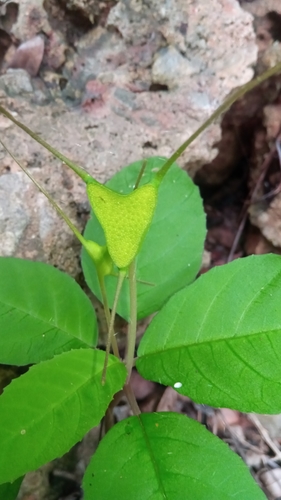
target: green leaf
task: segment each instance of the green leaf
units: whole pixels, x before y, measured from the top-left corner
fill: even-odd
[[[71,349],[96,345],[97,337],[97,327],[95,313],[90,301],[78,285],[71,277],[49,265],[42,263],[7,257],[1,257],[0,264],[0,363],[20,365],[35,363]]]
[[[150,184],[142,187],[128,194],[122,194],[114,191],[105,186],[92,182],[87,185],[87,193],[92,207],[105,233],[109,253],[113,261],[119,269],[126,269],[138,253],[146,233],[151,223],[155,209],[157,198],[157,187]]]
[[[102,499],[127,500],[179,500],[183,499],[198,500],[226,500],[236,498],[240,500],[265,500],[265,497],[254,481],[242,460],[221,441],[197,422],[183,415],[174,413],[152,413],[126,419],[114,426],[102,440],[86,472],[83,483],[85,495],[84,500]]]
[[[3,500],[16,500],[19,491],[23,478],[21,477],[14,482],[12,483],[5,483],[1,485],[0,486],[0,499]]]
[[[176,165],[173,165],[160,185],[157,205],[153,219],[137,258],[137,280],[148,282],[153,285],[139,282],[137,286],[138,302],[138,320],[158,310],[172,294],[193,281],[201,265],[204,240],[206,231],[205,226],[205,216],[198,190],[186,173]],[[132,190],[143,162],[139,161],[123,169],[110,180],[107,185],[118,192],[127,193]],[[86,280],[92,291],[101,299],[96,272],[93,264],[87,253],[83,249],[82,256],[82,265]],[[87,225],[84,236],[88,239],[93,239],[103,245],[105,241],[103,231],[94,214]],[[141,183],[143,184],[149,182],[164,162],[164,158],[149,158]],[[127,279],[123,286],[117,312],[124,318],[129,319],[129,295]],[[111,306],[116,287],[116,278],[108,275],[105,279]]]
[[[195,401],[217,407],[227,407],[247,412],[268,413],[281,413],[281,403],[281,257],[276,255],[262,255],[237,260],[229,264],[215,268],[202,276],[193,284],[174,295],[150,324],[139,346],[137,368],[144,377],[164,384],[173,386],[181,393],[187,395]]]
[[[15,380],[6,388],[0,399],[0,483],[11,481],[20,476],[64,454],[75,444],[93,427],[98,425],[115,393],[122,388],[126,378],[126,370],[123,364],[114,356],[110,355],[105,386],[101,384],[101,379],[105,355],[102,351],[87,349],[71,350],[52,359],[33,366],[26,374]]]

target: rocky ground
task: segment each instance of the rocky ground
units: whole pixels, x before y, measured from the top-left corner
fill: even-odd
[[[230,92],[281,60],[281,4],[279,0],[173,0],[166,2],[139,0],[17,0],[0,2],[0,103],[47,141],[102,181],[130,162],[153,155],[169,156],[223,101]],[[179,159],[179,164],[188,171],[200,187],[208,218],[208,235],[206,243],[205,269],[240,256],[281,251],[281,204],[279,142],[281,123],[280,77],[275,77],[236,103],[222,119],[211,126]],[[80,249],[72,235],[7,153],[0,149],[0,256],[11,255],[48,262],[69,273],[81,282]],[[280,462],[275,458],[281,438],[280,417],[262,420],[225,410],[220,411],[198,406],[174,392],[144,381],[136,373],[133,383],[143,410],[168,409],[187,412],[226,440],[245,460],[271,500],[281,496]],[[0,135],[5,143],[60,204],[80,229],[84,228],[89,212],[83,183],[68,169],[3,117],[0,117]],[[19,500],[72,500],[82,498],[79,484],[87,462],[97,443],[98,431],[94,430],[65,457],[29,475],[22,488]],[[126,416],[128,409],[125,402],[117,408],[117,419]],[[0,377],[7,381],[14,371],[5,369]]]

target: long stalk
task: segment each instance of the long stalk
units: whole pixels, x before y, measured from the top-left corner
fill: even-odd
[[[129,267],[129,277],[130,299],[130,314],[128,332],[127,346],[126,361],[126,366],[128,374],[127,377],[127,383],[130,379],[132,369],[134,362],[134,355],[136,342],[137,322],[137,297],[136,274],[136,264],[134,260]]]
[[[108,331],[107,346],[109,342],[109,333],[111,322],[111,316],[107,297],[105,285],[104,276],[98,273],[98,277],[100,289],[101,290],[102,298],[104,309],[106,320]],[[120,359],[120,355],[117,341],[113,331],[112,340],[112,344],[113,352],[116,357]]]
[[[114,323],[116,312],[118,301],[120,294],[122,286],[124,280],[126,275],[126,271],[120,270],[119,273],[116,290],[114,300],[113,306],[111,312],[110,321],[108,331],[108,335],[106,347],[106,352],[104,365],[102,375],[102,383],[104,386],[106,379],[106,374],[109,356],[110,350],[110,348],[112,344],[112,340],[114,336]]]
[[[141,414],[141,412],[136,400],[136,398],[129,381],[125,384],[124,388],[124,392],[130,405],[132,411],[135,416],[137,416]]]
[[[256,87],[273,75],[281,71],[281,62],[269,69],[253,80],[239,88],[230,95],[211,115],[180,147],[173,154],[164,164],[156,175],[156,181],[161,182],[163,178],[171,166],[179,157],[185,150],[201,133],[209,127],[209,125],[223,113],[227,111],[234,102],[243,96],[243,95]]]
[[[124,387],[124,392],[126,396],[132,411],[134,415],[138,415],[141,413],[134,394],[129,381],[127,381]],[[111,317],[106,293],[104,281],[103,277],[101,277],[100,284],[105,313],[108,330],[110,330],[111,321]],[[111,340],[113,340],[112,344],[114,355],[120,359],[120,355],[118,346],[114,332]],[[106,415],[107,421],[112,421],[112,409],[111,404],[107,411]]]
[[[78,166],[64,155],[57,150],[26,126],[14,118],[14,116],[7,111],[0,104],[0,112],[9,119],[20,128],[24,131],[36,141],[52,153],[56,157],[68,166],[87,184],[89,182],[93,182],[94,180],[83,168]]]
[[[45,189],[38,182],[21,163],[13,154],[3,142],[0,138],[0,143],[2,146],[17,164],[29,178],[36,186],[45,196],[53,207],[57,212],[64,220],[69,227],[82,245],[85,245],[85,239],[79,231],[60,207],[53,199]]]
[[[135,184],[134,189],[135,191],[138,188],[143,175],[147,164],[147,162],[146,158],[143,162],[139,173]]]

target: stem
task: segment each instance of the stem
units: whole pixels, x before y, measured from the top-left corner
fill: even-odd
[[[140,182],[147,164],[147,160],[145,159],[143,162],[139,173],[135,184],[134,189],[135,191],[138,187]]]
[[[141,414],[141,412],[136,400],[135,395],[133,391],[129,382],[127,382],[124,387],[124,392],[131,407],[133,414],[136,416]]]
[[[122,390],[120,391],[114,395],[113,399],[109,405],[102,421],[100,432],[100,437],[99,442],[102,438],[103,430],[105,435],[114,425],[114,412],[113,414],[114,407],[118,405],[123,395],[124,390]]]
[[[111,316],[107,297],[105,285],[104,277],[105,276],[98,273],[98,277],[100,289],[101,291],[105,314],[108,331],[108,335],[109,337],[109,333],[111,321]],[[113,352],[116,357],[120,359],[120,355],[118,346],[116,338],[113,332],[112,340],[112,344]],[[107,342],[108,344],[108,340],[107,338]]]
[[[85,244],[85,240],[84,238],[72,222],[50,195],[38,182],[29,172],[19,161],[8,148],[1,139],[0,143],[7,152],[28,177],[45,196],[53,207],[57,212],[64,220],[77,238],[84,247]]]
[[[120,269],[119,273],[117,285],[112,309],[110,319],[108,335],[106,347],[106,353],[104,365],[102,375],[102,385],[104,385],[106,380],[106,374],[109,356],[110,350],[110,348],[112,344],[112,340],[114,336],[114,323],[116,312],[118,301],[120,294],[122,286],[126,273],[126,271]]]
[[[124,392],[126,396],[132,411],[134,415],[138,416],[141,412],[138,405],[133,391],[131,387],[129,382],[127,382],[124,387]],[[107,298],[105,287],[104,278],[103,276],[99,277],[99,282],[101,290],[105,313],[108,329],[110,328],[111,318]],[[112,348],[113,346],[113,351],[116,357],[120,359],[120,355],[116,338],[113,333],[112,341],[113,339]],[[111,404],[106,412],[112,413],[112,406]],[[116,405],[116,402],[114,398],[114,405]]]
[[[127,382],[129,381],[134,361],[134,356],[136,340],[137,322],[137,298],[136,275],[136,264],[134,260],[129,267],[129,277],[130,299],[130,318],[129,323],[127,343],[126,364],[127,371],[128,373],[127,378]]]
[[[0,112],[14,123],[24,131],[36,141],[52,153],[56,157],[72,169],[86,184],[95,180],[81,167],[80,167],[73,162],[49,144],[43,139],[26,126],[14,118],[12,114],[7,111],[0,104]]]
[[[156,175],[156,180],[159,184],[163,179],[163,178],[171,166],[179,157],[184,151],[206,128],[217,118],[224,112],[228,110],[231,105],[237,100],[242,97],[245,93],[250,91],[273,75],[281,71],[281,63],[279,63],[273,67],[269,69],[253,80],[244,85],[230,95],[211,115],[184,143],[178,148],[175,152],[164,164],[160,170]]]

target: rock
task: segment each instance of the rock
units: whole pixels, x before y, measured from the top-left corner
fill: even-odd
[[[13,96],[20,95],[24,93],[33,93],[33,88],[30,77],[26,70],[22,69],[8,69],[6,74],[0,76],[0,88],[4,90],[9,96]]]
[[[142,1],[137,2],[121,0],[111,10],[108,18],[107,25],[116,27],[126,42],[137,45],[156,35],[157,31],[163,38],[163,45],[174,47],[184,55],[194,68],[198,68],[210,78],[210,73],[217,69],[222,72],[226,70],[229,79],[229,69],[233,73],[231,78],[238,77],[237,70],[243,59],[248,66],[255,62],[257,53],[252,28],[252,19],[245,15],[235,0],[228,0],[224,2],[220,0],[212,0],[205,5],[195,0],[175,0],[164,5],[157,0],[153,0],[149,3]],[[242,39],[249,45],[245,51],[245,44],[241,43]],[[220,36],[223,32],[223,42]],[[248,72],[250,77],[253,72]]]
[[[67,8],[71,10],[78,10],[93,23],[97,17],[102,15],[106,15],[112,3],[108,0],[103,1],[97,0],[68,0],[66,4]]]
[[[88,81],[97,78],[104,83],[114,83],[119,80],[117,75],[122,67],[121,72],[124,72],[124,66],[126,66],[127,58],[129,54],[125,55],[126,48],[124,42],[117,33],[112,33],[101,27],[98,27],[88,32],[85,36],[80,38],[76,45],[77,54],[74,58],[71,70],[68,76],[77,87],[84,88]],[[125,85],[128,81],[128,75],[124,81]],[[128,69],[126,68],[124,73],[128,74]]]
[[[241,5],[243,8],[252,14],[256,16],[262,17],[266,15],[267,13],[272,12],[276,12],[280,14],[281,14],[281,4],[279,0],[255,0],[254,2],[250,2],[246,0],[242,0]]]
[[[168,46],[167,48],[161,50],[156,57],[156,59],[152,67],[152,81],[155,83],[159,83],[166,86],[170,89],[176,88],[188,82],[191,75],[200,73],[200,69],[199,64],[197,67],[180,54],[176,48],[172,46]]]
[[[269,205],[265,202],[257,203],[251,205],[249,211],[251,223],[258,227],[261,231],[265,238],[270,242],[276,247],[281,248],[281,194],[277,194]]]
[[[262,234],[275,248],[275,252],[278,252],[281,247],[281,197],[280,190],[276,188],[280,185],[280,159],[273,156],[266,171],[266,176],[263,182],[260,184],[255,197],[255,203],[252,203],[249,209],[250,220],[253,225],[259,228]],[[252,167],[250,173],[250,181],[255,187],[265,167],[264,160],[269,153],[269,149],[272,150],[275,140],[280,133],[281,121],[280,114],[281,108],[280,104],[271,104],[263,107],[263,119],[264,129],[257,135],[259,139],[255,141],[252,156]],[[276,172],[272,171],[270,176],[270,166],[274,165],[274,160],[277,168]],[[265,191],[266,183],[269,183],[268,192]],[[272,196],[268,196],[272,191]]]
[[[63,36],[60,33],[52,31],[49,35],[46,44],[44,57],[43,62],[49,69],[56,70],[62,67],[66,60],[66,55],[65,55],[67,48],[68,48]]]
[[[1,235],[0,244],[0,255],[5,256],[9,256],[15,253],[20,240],[26,228],[30,221],[30,217],[25,204],[25,194],[28,188],[28,179],[21,173],[15,173],[13,174],[5,174],[0,177],[0,231]]]
[[[235,0],[213,0],[205,5],[195,0],[175,0],[165,5],[155,0],[149,3],[142,1],[137,2],[121,0],[110,11],[107,22],[107,27],[113,27],[120,32],[129,52],[134,46],[135,52],[149,40],[158,40],[152,48],[152,72],[135,71],[127,55],[127,63],[122,64],[123,71],[128,67],[127,78],[127,87],[132,88],[136,81],[151,80],[151,87],[159,85],[173,90],[173,92],[143,93],[136,98],[138,117],[144,125],[153,124],[155,133],[159,138],[156,153],[168,155],[190,134],[194,131],[215,108],[224,98],[232,89],[246,82],[254,74],[250,66],[255,62],[257,54],[251,18],[245,15]],[[209,163],[216,154],[214,146],[220,137],[219,129],[214,124],[179,160],[193,175],[205,161]],[[177,136],[176,143],[168,138]],[[123,113],[119,108],[117,113]],[[134,113],[131,118],[134,122]]]
[[[11,69],[12,68],[20,68],[25,70],[31,76],[35,77],[38,73],[43,58],[44,50],[44,39],[40,36],[36,36],[23,43],[19,45],[9,65]]]
[[[119,88],[117,88],[114,93],[114,96],[123,104],[128,108],[133,110],[137,108],[136,101],[136,95],[132,92],[125,89]]]
[[[18,13],[17,22],[12,26],[11,32],[19,41],[23,42],[28,40],[34,37],[40,33],[50,34],[52,30],[49,23],[47,13],[43,5],[45,0],[17,0],[16,2],[19,8]]]
[[[279,0],[255,0],[255,2],[250,3],[243,1],[242,4],[243,8],[255,16],[255,22],[257,37],[257,42],[259,49],[259,54],[257,70],[260,72],[264,71],[281,61],[280,25],[281,4],[280,4]]]
[[[139,2],[132,0],[128,2],[122,0],[117,3],[117,5],[111,9],[107,21],[107,28],[112,26],[118,29],[121,34],[123,39],[127,42],[133,42],[134,45],[145,43],[149,35],[150,34],[156,31],[157,25],[157,21],[154,14],[158,9],[155,5],[155,1],[152,0],[149,5],[145,4],[142,0]]]

